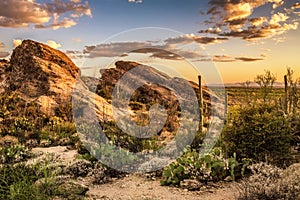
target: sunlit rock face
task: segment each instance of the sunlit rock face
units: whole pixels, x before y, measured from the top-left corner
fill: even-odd
[[[94,101],[93,104],[105,104],[108,108],[109,106],[105,100],[99,97],[91,99],[87,98],[87,96],[92,98],[92,95],[79,77],[80,75],[80,70],[64,53],[41,43],[30,40],[24,40],[21,45],[15,48],[12,54],[10,61],[2,61],[0,64],[0,74],[1,76],[0,81],[1,85],[6,87],[1,87],[2,90],[8,92],[17,92],[21,98],[28,102],[36,102],[40,107],[42,113],[49,116],[55,115],[55,110],[60,106],[67,105],[72,103],[73,90],[75,85],[79,88],[81,88],[81,96],[90,101]],[[93,106],[97,113],[101,113],[97,109],[104,106]]]

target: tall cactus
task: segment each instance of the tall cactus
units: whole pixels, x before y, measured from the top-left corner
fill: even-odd
[[[287,75],[285,75],[284,78],[285,91],[284,102],[284,106],[283,104],[284,108],[284,111],[287,115],[288,111],[288,82]]]
[[[228,123],[227,122],[227,118],[228,108],[228,93],[225,89],[225,103],[224,101],[225,105],[224,118],[224,124]]]
[[[199,100],[200,116],[199,125],[199,129],[202,133],[203,123],[203,97],[202,82],[202,78],[199,74],[198,78],[199,90]]]

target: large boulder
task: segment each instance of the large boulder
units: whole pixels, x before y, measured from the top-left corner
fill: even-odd
[[[110,116],[110,106],[105,99],[93,94],[84,83],[80,80],[80,70],[64,53],[60,51],[38,42],[30,40],[24,40],[21,45],[15,48],[9,61],[0,60],[0,93],[4,93],[15,92],[24,100],[29,103],[33,102],[39,105],[41,113],[47,116],[54,116],[56,115],[55,111],[60,107],[71,108],[72,98],[76,98],[78,102],[82,101],[89,105],[91,105],[96,114],[100,119],[103,114],[102,108],[105,107],[107,111],[107,115]],[[77,90],[73,90],[76,85]]]

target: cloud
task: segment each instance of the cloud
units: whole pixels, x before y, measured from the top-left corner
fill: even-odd
[[[292,7],[293,10],[298,9],[300,9],[300,2],[296,2],[298,3],[295,3]]]
[[[184,50],[176,49],[169,50],[157,48],[145,48],[141,49],[138,49],[131,52],[134,53],[138,53],[151,54],[151,56],[149,57],[163,59],[175,60],[194,59],[198,59],[199,57],[203,57],[201,54],[197,53],[197,52]]]
[[[188,50],[184,48],[184,45],[195,43],[206,44],[213,44],[225,41],[228,38],[216,37],[200,37],[190,34],[166,39],[159,44],[156,42],[115,42],[104,44],[86,46],[83,51],[86,57],[92,58],[99,57],[110,57],[125,56],[131,53],[150,54],[149,56],[153,58],[168,59],[174,60],[187,59],[197,59],[202,55],[192,50]]]
[[[0,58],[4,58],[10,55],[8,52],[1,52],[0,50]]]
[[[177,44],[175,45],[182,44],[187,44],[195,42],[202,44],[206,44],[206,45],[210,44],[214,44],[223,42],[227,40],[228,40],[228,38],[220,37],[208,37],[196,36],[193,34],[189,34],[185,35],[173,38],[169,38],[165,40],[165,43],[168,45],[172,45]]]
[[[269,3],[273,4],[273,8],[277,8],[285,2],[282,0],[225,0],[227,1],[221,0],[210,0],[209,3],[211,6],[207,14],[210,14],[222,20],[223,21],[230,21],[242,19],[247,18],[253,13],[254,9]]]
[[[62,45],[52,40],[49,40],[45,43],[52,48],[57,49],[61,47],[62,47]]]
[[[227,55],[217,55],[213,56],[213,61],[216,62],[233,62],[237,61],[233,58]]]
[[[198,61],[205,62],[212,62],[210,61],[217,62],[235,62],[239,61],[246,62],[251,62],[260,61],[265,59],[266,55],[261,55],[261,57],[245,57],[247,56],[239,57],[234,57],[227,55],[215,55],[211,57],[206,56],[201,59],[196,60]]]
[[[92,15],[91,10],[87,1],[83,3],[79,0],[69,0],[65,1],[59,0],[52,0],[42,4],[43,3],[36,2],[36,0],[2,0],[0,3],[0,26],[5,27],[15,28],[24,27],[28,27],[33,24],[35,28],[51,28],[56,29],[64,27],[64,28],[68,28],[77,24],[76,20],[80,17],[85,15],[91,17]]]
[[[14,48],[15,48],[20,45],[22,44],[22,40],[18,39],[14,39],[13,42],[13,44]]]
[[[268,21],[269,20],[265,17],[260,17],[256,18],[253,18],[249,19],[250,23],[254,26],[260,26],[264,23]]]
[[[72,42],[77,43],[81,43],[83,40],[82,39],[77,37],[78,38],[72,38]]]
[[[228,38],[220,37],[195,37],[194,40],[199,43],[204,44],[213,44],[220,43],[224,41],[228,40]]]
[[[257,61],[264,60],[264,58],[260,58],[248,57],[237,57],[234,59],[239,60],[245,62],[252,62]],[[263,57],[265,57],[264,55]]]
[[[269,38],[274,36],[283,34],[291,30],[295,30],[298,28],[298,24],[297,19],[294,18],[295,13],[291,12],[291,9],[283,8],[280,12],[275,13],[276,9],[286,3],[282,0],[210,0],[209,3],[210,7],[207,13],[211,17],[207,21],[207,25],[212,26],[204,30],[200,30],[199,33],[205,33],[214,34],[220,36],[235,37],[239,37],[246,40],[251,41],[255,39]],[[252,15],[257,8],[269,5],[273,7],[270,9],[266,8],[266,10],[270,10],[269,13],[264,12],[264,16],[259,16],[259,13],[255,13],[255,17]],[[300,8],[300,3],[295,3],[292,9]]]
[[[205,30],[200,30],[199,33],[203,33],[218,34],[222,32],[222,31],[220,27],[214,28],[210,28],[212,27],[209,28]]]
[[[290,17],[285,14],[281,13],[277,13],[273,15],[272,16],[270,22],[270,24],[276,25],[280,23],[278,22],[284,22]]]
[[[263,54],[259,57],[250,57],[244,56],[234,57],[226,55],[215,55],[211,57],[208,56],[202,52],[196,51],[189,49],[182,48],[182,45],[189,44],[193,42],[199,43],[199,40],[204,40],[200,43],[212,43],[211,39],[203,39],[203,37],[199,37],[198,41],[190,38],[194,38],[197,36],[191,35],[186,35],[178,37],[170,38],[163,41],[164,42],[159,44],[156,42],[115,42],[104,44],[86,46],[82,52],[70,50],[66,52],[68,55],[75,59],[81,57],[91,58],[108,57],[118,57],[127,56],[132,53],[139,54],[148,54],[152,58],[164,59],[171,60],[180,60],[189,59],[194,61],[209,62],[235,62],[239,61],[244,62],[253,62],[263,60],[267,57]]]
[[[142,3],[144,1],[140,0],[128,0],[129,3]]]
[[[94,46],[86,46],[83,52],[84,54],[88,54],[88,57],[92,58],[97,57],[115,57],[120,56],[129,52],[139,49],[148,48],[146,47],[151,47],[151,44],[146,42],[113,42],[115,43],[103,44],[102,44]]]
[[[38,24],[40,25],[35,25],[35,28],[38,29],[52,28],[52,29],[56,30],[63,27],[64,28],[69,28],[76,25],[78,23],[72,19],[66,18],[65,18],[60,21],[55,21],[51,24],[47,25]]]
[[[5,48],[6,47],[4,43],[0,41],[0,49]]]
[[[64,53],[66,53],[68,57],[72,59],[77,59],[85,57],[84,56],[81,51],[68,50]]]
[[[266,38],[272,37],[276,35],[280,35],[290,30],[296,30],[298,27],[299,23],[298,22],[294,22],[289,24],[285,23],[281,25],[282,24],[271,24],[262,26],[257,28],[258,27],[248,27],[247,29],[234,31],[227,32],[219,34],[219,35],[223,36],[232,37],[239,37],[246,40],[250,41],[255,39]]]

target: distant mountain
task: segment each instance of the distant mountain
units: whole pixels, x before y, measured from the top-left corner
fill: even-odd
[[[237,82],[235,83],[215,83],[209,84],[206,86],[213,87],[224,87],[222,86],[229,87],[244,87],[245,83],[243,82]],[[280,88],[284,87],[284,83],[282,82],[275,82],[273,86],[276,88]],[[254,88],[259,87],[255,82],[251,82],[249,86]]]

